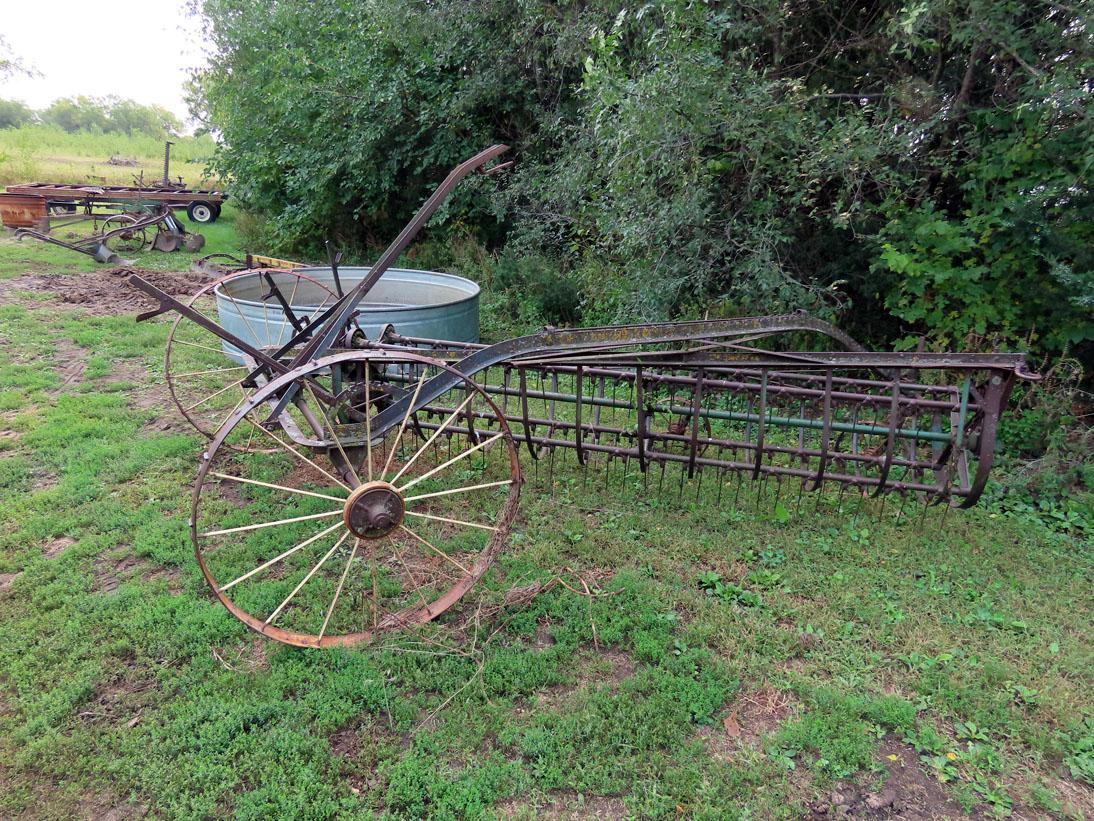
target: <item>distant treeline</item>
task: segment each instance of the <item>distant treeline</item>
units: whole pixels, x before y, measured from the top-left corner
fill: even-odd
[[[112,96],[100,97],[77,96],[56,100],[45,109],[35,110],[20,101],[0,99],[0,129],[13,128],[34,124],[54,125],[67,132],[113,133],[131,135],[144,135],[158,138],[179,133],[183,125],[174,114],[161,106],[140,104],[132,100]]]
[[[518,262],[506,276],[518,293],[575,291],[583,323],[809,310],[831,317],[871,344],[916,346],[923,334],[931,347],[1019,348],[1094,356],[1094,124],[1094,42],[1082,3],[923,0],[912,3],[838,3],[815,0],[730,2],[582,0],[433,0],[427,4],[393,0],[201,0],[210,60],[192,86],[195,114],[223,134],[213,166],[235,182],[236,200],[263,218],[272,243],[287,253],[322,253],[322,238],[360,246],[389,241],[453,165],[493,142],[509,143],[512,171],[462,186],[432,222],[430,236],[471,231],[490,248]],[[533,259],[557,274],[545,285]],[[546,321],[567,321],[566,311],[544,312]]]

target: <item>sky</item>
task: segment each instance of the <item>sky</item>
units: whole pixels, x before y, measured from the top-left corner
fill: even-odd
[[[106,4],[82,0],[0,0],[0,32],[15,56],[41,76],[12,76],[1,82],[0,98],[20,100],[37,110],[46,107],[57,98],[79,95],[98,96],[113,95],[167,108],[185,121],[189,113],[183,99],[183,84],[188,78],[188,70],[203,65],[199,21],[187,15],[187,0],[110,0]]]

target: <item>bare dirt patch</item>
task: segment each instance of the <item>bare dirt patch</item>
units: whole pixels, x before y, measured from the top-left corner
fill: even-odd
[[[269,660],[267,650],[267,640],[256,636],[248,640],[240,642],[233,648],[211,648],[212,655],[224,668],[242,674],[249,675],[269,668]]]
[[[1051,784],[1057,797],[1063,806],[1064,815],[1069,818],[1080,819],[1094,819],[1094,788],[1079,782],[1070,779],[1058,778]]]
[[[94,695],[77,715],[82,720],[93,723],[98,722],[123,723],[132,728],[139,722],[144,706],[151,700],[156,683],[152,680],[121,677],[115,680],[101,684],[96,690]]]
[[[96,559],[93,566],[94,574],[94,590],[101,593],[110,593],[116,590],[124,579],[129,575],[138,564],[138,560],[129,554],[116,559],[102,556]]]
[[[188,272],[168,273],[135,268],[111,268],[67,275],[29,273],[0,282],[0,302],[15,302],[11,292],[21,290],[51,295],[61,302],[78,306],[93,315],[105,316],[139,312],[157,307],[156,303],[128,283],[129,276],[135,273],[174,297],[190,296],[211,280],[206,275]]]
[[[42,551],[45,558],[50,559],[56,558],[59,555],[66,549],[76,543],[76,540],[66,536],[62,536],[54,539],[47,543]]]
[[[169,592],[174,595],[179,595],[182,591],[183,571],[178,567],[169,567],[148,565],[141,573],[141,578],[149,582],[153,582],[162,581],[166,583]]]
[[[517,709],[518,714],[541,709],[553,709],[570,700],[573,695],[581,690],[604,684],[616,686],[635,673],[636,666],[632,658],[625,653],[617,650],[606,649],[575,660],[579,672],[575,683],[550,686],[538,692],[533,710]]]
[[[64,338],[57,338],[56,343],[56,348],[54,352],[54,369],[61,381],[60,385],[49,392],[50,397],[55,397],[64,392],[67,387],[80,381],[86,368],[87,350]]]
[[[525,800],[508,799],[495,805],[498,816],[506,819],[523,818],[550,819],[554,821],[565,819],[624,819],[632,817],[621,798],[606,796],[584,796],[569,790],[559,790],[550,792],[547,802],[542,804],[531,804]]]
[[[826,796],[810,805],[811,814],[806,817],[814,821],[825,819],[901,819],[905,821],[935,821],[980,818],[979,814],[967,815],[955,801],[947,795],[940,783],[923,769],[913,748],[889,736],[881,744],[878,753],[878,760],[887,770],[886,780],[879,790],[872,790],[868,784],[841,782]]]
[[[47,490],[56,486],[59,480],[59,476],[51,471],[41,470],[33,473],[33,482],[30,488],[36,492]]]
[[[775,689],[765,681],[758,690],[743,691],[723,709],[713,727],[701,727],[698,734],[704,738],[708,750],[711,756],[724,761],[732,759],[737,752],[746,746],[758,746],[763,737],[774,732],[780,724],[790,717],[796,706],[795,700],[787,693]]]
[[[127,402],[130,407],[141,412],[152,412],[153,416],[144,426],[145,430],[161,432],[182,432],[189,433],[193,430],[178,411],[171,398],[165,381],[161,379],[148,382],[143,363],[135,359],[120,359],[114,361],[110,376],[106,379],[110,383],[134,383],[140,387],[126,393]]]
[[[21,571],[16,573],[0,573],[0,591],[5,591],[9,589],[17,577],[21,575]]]

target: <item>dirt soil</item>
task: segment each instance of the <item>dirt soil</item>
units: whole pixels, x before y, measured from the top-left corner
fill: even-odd
[[[128,277],[135,273],[174,297],[188,297],[212,280],[207,275],[189,272],[164,272],[125,267],[104,269],[67,275],[30,273],[0,282],[0,303],[16,302],[11,292],[21,290],[52,295],[62,302],[80,306],[92,314],[101,316],[136,313],[157,307],[156,303],[128,283]]]
[[[901,819],[905,821],[940,821],[948,819],[982,818],[980,813],[966,814],[956,802],[947,795],[942,785],[922,767],[913,747],[889,736],[881,744],[878,753],[878,760],[888,771],[885,782],[876,792],[865,786],[855,783],[841,782],[826,796],[811,803],[808,819],[819,821],[830,819]]]

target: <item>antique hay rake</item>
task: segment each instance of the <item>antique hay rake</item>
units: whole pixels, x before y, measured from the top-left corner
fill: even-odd
[[[519,503],[522,458],[553,473],[556,450],[570,451],[585,468],[615,464],[661,486],[668,466],[699,480],[713,474],[718,496],[746,478],[775,483],[776,498],[798,498],[831,485],[860,494],[964,507],[977,503],[991,468],[999,419],[1015,379],[1035,379],[1017,354],[876,353],[867,351],[837,329],[805,314],[577,329],[552,329],[490,345],[405,336],[389,325],[374,339],[365,338],[355,319],[361,302],[459,180],[506,150],[497,145],[456,168],[356,287],[344,292],[334,267],[332,288],[304,272],[268,269],[234,274],[204,289],[186,305],[134,275],[131,283],[160,302],[143,320],[172,309],[179,314],[168,340],[167,377],[173,398],[186,418],[211,441],[202,457],[192,501],[190,529],[199,566],[216,596],[241,621],[269,638],[300,646],[352,645],[403,627],[430,621],[453,605],[481,578],[506,540]],[[225,329],[214,315],[213,292],[233,302],[232,285],[262,277],[261,314],[237,334]]]

